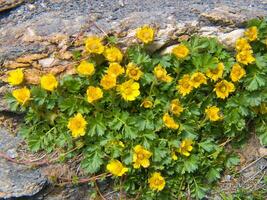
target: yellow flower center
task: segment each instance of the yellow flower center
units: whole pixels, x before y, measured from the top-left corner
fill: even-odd
[[[144,155],[142,153],[138,153],[137,155],[138,159],[142,160],[143,158],[144,160]]]
[[[164,182],[162,180],[156,179],[154,183],[156,184],[154,185],[160,185]]]
[[[91,49],[97,49],[98,47],[98,45],[96,44],[92,44],[91,47]]]
[[[150,37],[150,34],[148,32],[144,32],[143,35],[144,38],[146,38]]]
[[[196,82],[199,82],[201,79],[198,75],[196,78],[195,76],[193,80]]]
[[[130,73],[132,76],[136,76],[138,73],[138,71],[134,69],[133,68],[130,72]]]
[[[220,91],[225,92],[227,89],[228,88],[224,85],[223,85],[220,87]]]
[[[80,129],[82,125],[81,121],[78,121],[78,119],[75,123],[75,127],[76,129]]]
[[[191,85],[187,82],[184,82],[182,85],[182,87],[187,88],[191,87],[189,86]]]
[[[209,71],[213,74],[218,74],[219,70],[217,67],[216,69],[212,69]]]

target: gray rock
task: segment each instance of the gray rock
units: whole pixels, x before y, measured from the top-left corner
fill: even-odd
[[[26,0],[3,0],[1,1],[0,2],[0,12],[13,8],[20,5],[21,4]]]
[[[9,107],[4,97],[5,97],[6,93],[10,91],[12,89],[6,84],[1,85],[1,82],[0,84],[0,112],[7,111],[9,111]]]
[[[91,1],[85,0],[41,0],[23,4],[0,17],[0,64],[7,59],[12,59],[27,53],[47,52],[51,45],[44,42],[40,42],[40,39],[49,37],[55,33],[62,33],[68,35],[73,35],[78,34],[81,29],[85,27],[87,32],[100,33],[100,31],[93,26],[90,21],[95,21],[101,28],[107,32],[115,28],[124,29],[125,24],[129,28],[133,29],[143,24],[156,24],[163,30],[165,25],[177,22],[181,22],[198,20],[200,13],[203,13],[201,17],[212,23],[220,23],[224,24],[230,22],[239,24],[250,18],[267,14],[266,5],[263,1],[257,0],[245,1],[241,0],[233,1],[228,0],[220,1],[214,1],[208,0],[204,2],[199,0],[182,0],[178,1],[168,0],[163,1],[159,0],[122,0],[116,0],[112,1],[108,0],[95,0]],[[157,46],[163,45],[158,42]],[[28,39],[32,37],[31,41]]]
[[[244,27],[247,20],[254,18],[260,17],[264,17],[266,14],[266,8],[265,10],[257,9],[255,10],[250,4],[247,8],[243,9],[236,9],[235,7],[223,5],[223,6],[216,7],[213,9],[203,13],[201,15],[202,20],[206,20],[214,24],[214,23],[224,25],[231,26]]]
[[[9,161],[3,158],[0,158],[0,199],[5,199],[19,197],[31,196],[39,192],[47,183],[47,179],[41,174],[40,170],[31,168],[24,165],[20,165]],[[21,140],[20,138],[12,136],[4,129],[0,127],[0,152],[7,154],[13,151],[14,152]]]
[[[228,33],[219,33],[218,38],[218,40],[224,44],[229,47],[234,48],[235,44],[237,39],[243,36],[244,32],[244,29],[238,29],[234,30]]]

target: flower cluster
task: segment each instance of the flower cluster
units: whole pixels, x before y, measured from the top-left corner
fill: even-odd
[[[21,133],[33,151],[44,150],[51,152],[56,149],[64,152],[71,152],[68,157],[83,154],[81,165],[89,174],[102,173],[112,175],[115,185],[124,189],[129,197],[136,195],[143,199],[183,199],[188,194],[187,190],[192,191],[192,198],[201,199],[220,177],[220,173],[226,168],[238,163],[238,158],[224,150],[225,141],[238,141],[246,136],[248,120],[257,125],[256,130],[263,144],[267,144],[266,127],[265,128],[267,108],[266,85],[267,47],[266,42],[267,22],[260,20],[250,24],[243,37],[236,41],[235,52],[228,51],[215,39],[195,36],[174,46],[170,54],[160,55],[150,52],[147,47],[153,43],[157,32],[151,27],[146,25],[137,29],[135,36],[138,43],[130,46],[124,51],[115,40],[108,37],[89,36],[85,40],[84,50],[80,52],[80,60],[75,60],[75,67],[77,74],[64,76],[59,79],[50,73],[42,75],[37,86],[27,86],[24,80],[23,68],[9,71],[7,80],[11,85],[16,87],[7,98],[12,108],[26,112],[25,122],[21,129]]]

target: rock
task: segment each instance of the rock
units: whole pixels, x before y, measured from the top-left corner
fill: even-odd
[[[72,186],[58,187],[54,187],[52,186],[43,191],[39,194],[34,196],[32,199],[36,199],[55,200],[86,200],[90,199],[89,190],[90,189],[88,185],[82,185],[78,186]]]
[[[208,21],[212,23],[224,25],[242,27],[244,26],[246,21],[253,18],[259,17],[263,17],[267,14],[265,12],[260,10],[256,11],[253,9],[248,8],[246,9],[234,9],[234,7],[222,6],[220,6],[208,11],[201,14],[201,19],[204,21]]]
[[[3,199],[15,198],[35,195],[41,190],[43,189],[47,182],[47,179],[41,174],[40,170],[30,168],[24,165],[20,165],[9,161],[3,158],[0,158],[0,198]],[[1,152],[6,154],[11,151],[15,151],[21,141],[21,139],[17,137],[12,136],[4,129],[0,127],[0,152]]]
[[[9,111],[9,107],[4,97],[5,97],[6,93],[10,91],[11,91],[11,87],[9,85],[5,84],[1,86],[1,82],[0,85],[0,112],[7,111]]]
[[[16,7],[24,2],[26,0],[4,0],[0,1],[0,12],[11,9],[12,8]]]
[[[42,74],[41,70],[35,69],[28,69],[24,71],[24,77],[27,83],[32,84],[34,84],[35,85],[40,83],[40,79],[42,75]]]
[[[6,61],[3,65],[7,68],[13,69],[18,68],[22,68],[31,66],[30,65],[30,63],[21,63],[14,61]]]
[[[236,40],[241,37],[243,36],[244,30],[245,29],[238,29],[233,31],[232,31],[228,33],[222,33],[218,35],[218,40],[222,43],[228,47],[234,48],[235,46]]]
[[[172,45],[170,46],[169,46],[160,52],[160,55],[170,54],[171,53],[173,48],[178,45]]]
[[[41,54],[30,54],[22,56],[16,59],[15,61],[19,63],[32,63],[34,61],[47,57],[47,54],[43,54],[45,53]]]
[[[40,65],[44,68],[49,68],[54,66],[58,64],[59,60],[55,58],[51,57],[47,58],[45,58],[38,61]]]
[[[215,37],[220,30],[219,28],[221,27],[218,26],[204,26],[200,28],[199,33],[201,36],[211,36]]]

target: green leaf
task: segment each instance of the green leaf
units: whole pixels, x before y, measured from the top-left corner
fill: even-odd
[[[124,133],[126,138],[133,139],[137,138],[138,136],[138,132],[136,128],[131,126],[125,125],[123,129],[123,133]]]
[[[229,168],[238,164],[240,161],[239,157],[235,155],[231,155],[227,158],[226,163],[226,167]]]
[[[265,56],[256,56],[256,64],[259,69],[263,69],[263,68],[267,67],[267,54],[263,55]]]
[[[261,134],[258,136],[261,144],[264,146],[267,146],[267,132],[262,134]]]
[[[197,144],[203,149],[208,152],[209,152],[213,151],[216,147],[217,146],[213,143],[215,142],[211,140],[207,140],[203,142],[198,143],[200,144]]]
[[[33,87],[31,90],[31,94],[33,97],[33,99],[39,106],[44,104],[47,97],[47,92],[41,88],[39,87]]]
[[[61,86],[65,89],[71,93],[75,93],[79,92],[80,88],[81,90],[82,83],[80,79],[79,78],[68,75],[64,77],[63,78],[61,82]]]
[[[212,168],[207,172],[206,176],[209,182],[212,182],[220,178],[220,171],[223,169],[219,168]]]
[[[245,80],[246,89],[249,91],[254,91],[258,89],[260,87],[261,87],[265,86],[266,82],[266,77],[264,75],[256,74],[252,76],[251,76],[246,79]]]
[[[255,125],[256,129],[256,133],[258,136],[260,140],[260,142],[263,146],[267,146],[267,131],[266,120],[260,119],[262,120],[257,120]]]
[[[193,188],[192,190],[194,195],[196,198],[197,199],[203,199],[206,195],[206,191],[207,193],[208,189],[201,185],[199,184],[201,183],[197,183],[197,182],[194,178],[194,183]]]
[[[88,124],[89,128],[88,132],[91,137],[96,135],[99,136],[103,136],[106,130],[106,127],[103,121],[103,116],[102,114],[98,114],[98,116],[97,114],[93,120],[91,117],[90,121],[89,126]]]
[[[91,156],[85,156],[87,157],[83,160],[82,165],[82,166],[88,173],[92,174],[95,173],[99,170],[101,166],[104,162],[103,160],[103,156],[99,151],[95,151],[95,152],[90,155]]]
[[[159,162],[163,160],[169,153],[168,148],[167,150],[164,146],[160,146],[155,148],[154,149],[153,155],[153,159],[155,162]]]
[[[72,52],[73,58],[76,60],[80,60],[81,56],[82,56],[81,51],[75,50],[73,51]]]
[[[5,96],[5,99],[8,104],[10,110],[14,112],[18,110],[19,104],[16,99],[15,99],[11,93],[7,93]]]
[[[191,155],[189,158],[185,158],[183,172],[184,173],[186,172],[191,173],[198,169],[198,159],[195,155]]]
[[[116,45],[118,41],[117,37],[113,36],[111,36],[107,37],[108,44],[109,43],[114,45],[115,43]]]

